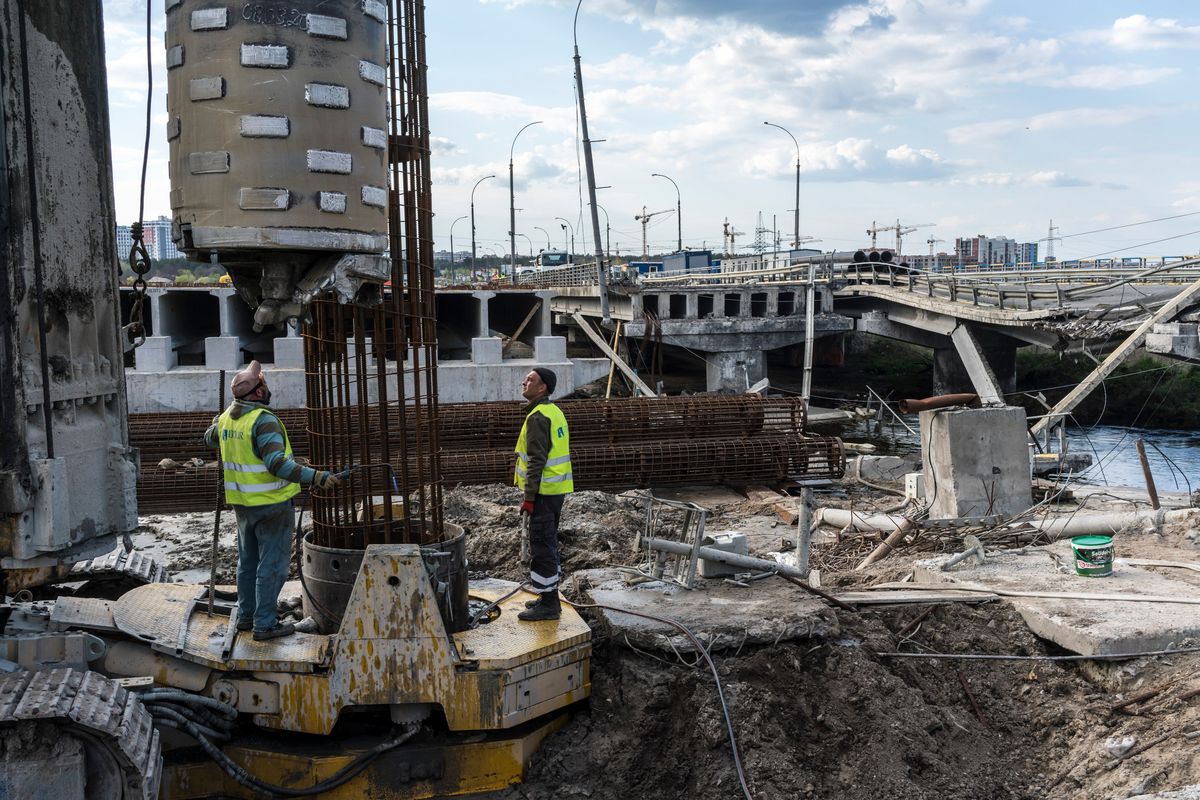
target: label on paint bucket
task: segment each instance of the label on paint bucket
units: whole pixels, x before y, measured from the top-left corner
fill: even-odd
[[[1098,577],[1111,575],[1112,571],[1113,553],[1112,537],[1099,535],[1072,537],[1071,544],[1075,558],[1075,565],[1076,573],[1081,576]]]

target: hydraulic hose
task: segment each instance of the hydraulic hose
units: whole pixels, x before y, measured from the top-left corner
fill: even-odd
[[[643,618],[669,625],[680,631],[691,641],[708,666],[714,680],[723,716],[736,774],[744,797],[748,800],[753,800],[753,796],[749,788],[741,760],[731,716],[717,668],[708,651],[690,629],[676,620],[601,604],[577,604],[563,598],[565,602],[576,609],[604,609],[619,613]]]

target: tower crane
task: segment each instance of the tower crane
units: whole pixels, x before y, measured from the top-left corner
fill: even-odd
[[[920,228],[933,226],[937,223],[924,223],[913,225],[902,225],[898,219],[894,227],[896,236],[896,243],[895,256],[901,255],[902,249],[902,237],[907,234],[915,231]]]
[[[876,249],[877,235],[879,233],[889,231],[894,231],[896,239],[895,253],[898,257],[902,251],[902,237],[920,228],[933,226],[937,223],[924,223],[913,225],[902,224],[898,218],[894,225],[883,226],[879,226],[873,221],[871,227],[865,232],[871,236],[871,245],[872,249]]]
[[[730,224],[727,217],[723,224],[723,240],[726,244],[726,253],[730,255],[734,255],[735,247],[736,237],[744,235],[744,232],[736,230],[734,225]]]
[[[929,255],[931,256],[935,255],[935,245],[938,243],[944,243],[946,240],[937,239],[932,236],[925,241],[929,246]]]
[[[642,215],[635,215],[634,220],[641,222],[642,228],[642,252],[643,258],[648,258],[647,239],[647,224],[651,218],[658,215],[675,211],[675,209],[668,209],[652,212],[647,212],[644,205]]]

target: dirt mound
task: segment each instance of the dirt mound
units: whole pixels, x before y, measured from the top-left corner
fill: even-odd
[[[889,659],[875,654],[901,648],[901,632],[908,638],[904,649],[1042,654],[1045,648],[1006,605],[983,607],[935,607],[928,614],[916,609],[838,615],[844,633],[837,641],[808,640],[752,649],[717,659],[750,787],[757,798],[1024,798],[1043,797],[1060,764],[1071,763],[1070,743],[1102,723],[1096,702],[1105,698],[1073,666],[1050,663],[937,661]],[[493,798],[691,798],[715,800],[740,796],[723,720],[708,670],[653,660],[610,642],[595,642],[591,704],[538,751],[526,783]],[[1056,797],[1073,797],[1080,787],[1059,785]]]
[[[444,499],[445,519],[466,527],[469,568],[472,573],[511,580],[525,580],[529,573],[520,560],[521,529],[520,524],[520,496],[515,488],[503,486],[457,487],[447,491]],[[644,522],[644,516],[634,501],[604,492],[588,491],[571,494],[565,502],[559,532],[562,569],[565,574],[595,567],[636,563],[639,557],[634,550],[637,534]]]

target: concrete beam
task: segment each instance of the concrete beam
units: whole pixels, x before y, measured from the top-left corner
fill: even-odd
[[[977,393],[984,404],[1003,403],[1003,393],[994,373],[989,365],[975,336],[966,323],[961,323],[951,332],[951,338]]]

